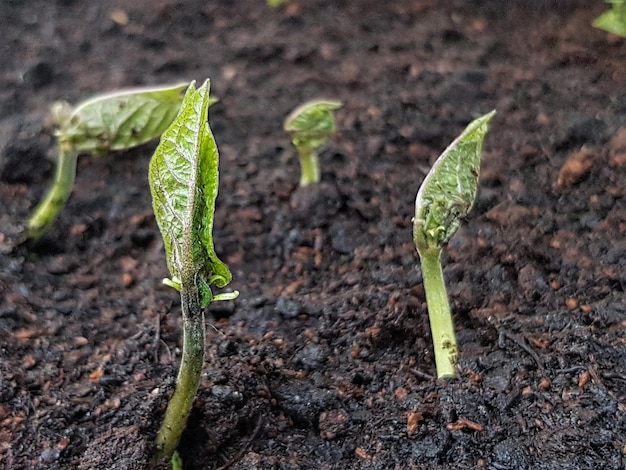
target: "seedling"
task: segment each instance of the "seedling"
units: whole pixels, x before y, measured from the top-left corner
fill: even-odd
[[[267,0],[267,4],[271,7],[276,7],[289,3],[290,0]]]
[[[488,129],[488,124],[495,114],[495,110],[469,123],[464,131],[441,155],[436,161],[420,187],[416,198],[413,231],[414,241],[420,258],[434,348],[436,366],[438,378],[456,377],[457,345],[451,310],[448,299],[440,260],[443,247],[448,243],[473,205],[477,191],[483,141]]]
[[[301,170],[300,187],[320,182],[320,172],[318,152],[336,132],[336,126],[333,111],[341,107],[341,103],[337,101],[321,100],[312,100],[297,107],[287,117],[284,124],[284,129],[289,135],[300,156]]]
[[[28,222],[26,232],[28,238],[38,238],[49,228],[60,212],[68,199],[75,180],[77,157],[82,154],[102,155],[110,151],[125,150],[140,145],[157,137],[171,124],[182,102],[182,92],[189,83],[180,83],[175,85],[149,88],[139,88],[97,96],[80,104],[74,108],[65,102],[53,104],[52,113],[53,119],[58,127],[55,132],[58,142],[58,158],[56,164],[56,172],[53,183],[45,196],[35,209]]]
[[[171,125],[163,134],[149,165],[149,178],[155,216],[164,240],[167,262],[172,278],[162,281],[180,292],[183,321],[183,344],[182,357],[174,393],[168,404],[163,422],[156,437],[157,459],[171,459],[178,445],[190,413],[200,380],[204,357],[205,339],[204,308],[213,301],[235,299],[237,292],[212,295],[211,286],[223,287],[231,281],[231,275],[226,265],[219,260],[215,253],[212,235],[215,202],[218,191],[218,151],[208,123],[209,91],[209,79],[199,88],[195,89],[195,82],[191,83],[184,97],[181,109]]]
[[[609,0],[606,2],[612,4],[612,8],[604,13],[594,20],[593,25],[595,27],[626,38],[626,0]]]

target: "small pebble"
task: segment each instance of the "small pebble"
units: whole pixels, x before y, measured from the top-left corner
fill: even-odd
[[[311,345],[305,347],[300,351],[296,355],[295,360],[307,369],[310,370],[314,370],[318,368],[323,365],[327,358],[327,352],[321,347],[317,345]]]
[[[286,318],[293,318],[298,316],[301,312],[301,308],[298,302],[281,297],[276,302],[275,310],[281,315]]]
[[[232,387],[225,385],[214,385],[211,390],[212,394],[222,403],[233,404],[237,405],[243,402],[244,398],[242,393]]]
[[[54,70],[52,65],[47,62],[39,62],[25,72],[23,78],[24,82],[28,84],[33,90],[37,90],[52,83],[54,76]]]
[[[43,463],[51,463],[57,461],[60,456],[60,452],[58,449],[54,448],[47,448],[42,451],[42,452],[39,457],[39,461]]]
[[[237,354],[238,350],[237,344],[229,339],[221,341],[218,345],[217,352],[218,357],[225,357]]]

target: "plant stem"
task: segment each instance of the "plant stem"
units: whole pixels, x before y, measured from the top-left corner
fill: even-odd
[[[204,312],[201,306],[199,289],[195,283],[187,285],[183,283],[180,294],[183,320],[183,346],[182,357],[174,393],[168,404],[163,422],[157,434],[156,443],[158,459],[170,459],[177,447],[187,422],[200,381],[204,358],[205,340],[205,333]]]
[[[321,177],[320,172],[319,159],[317,153],[314,149],[306,148],[300,148],[299,151],[301,163],[301,172],[300,186],[306,186],[310,184],[316,184],[320,182]]]
[[[448,299],[440,260],[442,249],[438,247],[433,247],[419,252],[420,256],[422,271],[434,348],[436,366],[438,379],[456,377],[457,347],[456,338],[450,306]]]
[[[68,199],[74,184],[78,154],[71,145],[61,144],[59,147],[59,155],[56,164],[56,170],[54,180],[45,197],[37,206],[34,210],[27,224],[26,235],[29,238],[37,239],[46,231],[56,218]]]

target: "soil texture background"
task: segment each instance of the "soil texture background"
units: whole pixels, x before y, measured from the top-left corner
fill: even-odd
[[[23,243],[20,230],[54,176],[54,141],[47,110],[54,100],[78,102],[102,91],[209,78],[218,103],[210,109],[210,123],[220,150],[220,185],[214,234],[217,254],[230,266],[238,300],[212,305],[207,314],[207,348],[201,385],[180,450],[186,469],[621,469],[626,464],[626,127],[626,41],[592,28],[591,21],[608,7],[601,1],[296,0],[276,10],[259,1],[0,1],[0,469],[150,469],[152,443],[177,373],[182,339],[179,294],[160,283],[168,275],[162,241],[152,213],[146,170],[156,142],[128,152],[79,159],[76,182],[70,201],[50,231],[37,242]],[[498,110],[485,143],[479,195],[470,217],[445,249],[443,261],[460,347],[459,378],[445,383],[436,380],[425,297],[411,230],[416,191],[434,160],[470,120],[493,109]],[[318,96],[341,100],[337,135],[322,153],[322,184],[298,189],[299,162],[281,126],[285,116],[301,102]]]

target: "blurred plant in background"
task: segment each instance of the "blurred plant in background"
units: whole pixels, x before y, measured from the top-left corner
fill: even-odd
[[[593,21],[593,26],[595,27],[626,38],[626,0],[607,0],[607,3],[612,4],[612,9],[605,12]]]

